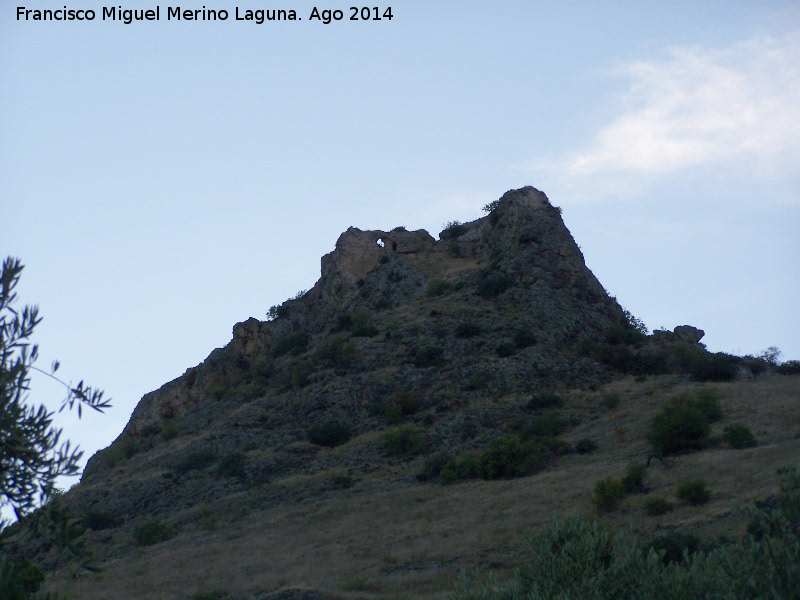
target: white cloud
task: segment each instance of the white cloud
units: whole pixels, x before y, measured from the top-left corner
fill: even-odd
[[[568,177],[592,175],[662,175],[690,167],[744,160],[759,170],[794,169],[800,162],[800,33],[782,38],[758,38],[721,49],[711,50],[698,47],[670,48],[666,60],[634,62],[623,67],[620,71],[630,79],[630,85],[622,99],[623,110],[613,121],[596,132],[585,148],[547,166]],[[544,168],[540,162],[533,167]]]

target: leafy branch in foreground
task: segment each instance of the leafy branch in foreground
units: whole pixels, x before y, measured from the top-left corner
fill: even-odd
[[[18,258],[6,258],[0,276],[0,507],[10,504],[19,518],[31,511],[36,505],[37,495],[40,503],[45,503],[52,495],[55,479],[60,476],[77,474],[81,452],[67,441],[60,444],[61,430],[52,426],[53,413],[42,406],[34,407],[27,403],[31,370],[42,371],[33,365],[38,356],[38,346],[29,341],[41,319],[36,306],[26,306],[20,311],[14,307],[17,297],[15,290],[23,268]],[[68,392],[60,410],[71,408],[77,401],[79,412],[83,404],[101,412],[110,406],[108,401],[103,400],[103,392],[85,385],[83,381],[73,387],[54,376],[59,364],[54,362],[50,376],[67,387]]]

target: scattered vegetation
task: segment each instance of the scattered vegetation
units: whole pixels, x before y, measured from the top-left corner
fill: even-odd
[[[513,338],[513,342],[517,349],[523,349],[531,346],[536,344],[537,342],[536,336],[531,332],[527,330],[519,330],[515,332]]]
[[[122,524],[122,519],[111,512],[107,511],[95,510],[94,509],[88,511],[83,517],[83,524],[90,529],[97,531],[116,528]]]
[[[693,535],[675,531],[641,546],[629,531],[611,531],[598,521],[575,518],[555,522],[532,537],[530,559],[517,571],[513,581],[503,583],[491,576],[487,584],[480,585],[476,576],[464,576],[451,598],[455,600],[530,600],[591,598],[632,600],[639,597],[657,600],[673,600],[679,598],[703,598],[707,600],[758,598],[795,599],[800,588],[800,538],[796,526],[800,512],[800,477],[796,468],[782,470],[784,494],[777,509],[751,509],[751,533],[748,538],[734,541],[722,539],[714,544],[704,544]]]
[[[513,355],[517,352],[517,347],[511,342],[506,341],[501,343],[497,346],[496,351],[499,357],[508,357]]]
[[[315,356],[322,363],[327,364],[338,370],[345,370],[354,364],[360,355],[358,349],[353,342],[341,334],[334,335],[322,346],[316,351]]]

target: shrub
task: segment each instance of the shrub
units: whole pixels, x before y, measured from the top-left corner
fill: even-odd
[[[175,472],[179,474],[184,474],[190,471],[204,469],[212,464],[216,457],[215,452],[209,448],[205,448],[191,452],[182,459],[175,467]]]
[[[439,235],[440,240],[450,240],[458,238],[467,231],[467,226],[457,221],[452,221],[445,224],[443,229]]]
[[[649,516],[658,516],[666,513],[670,511],[674,508],[673,504],[668,501],[662,496],[653,496],[645,499],[644,504],[645,513]]]
[[[511,287],[512,287],[514,282],[509,276],[502,274],[487,277],[480,282],[477,287],[476,292],[477,295],[485,299],[491,299],[501,294]]]
[[[418,367],[423,368],[441,366],[444,362],[444,350],[441,348],[433,346],[427,346],[420,349],[416,354],[414,360],[414,364]]]
[[[485,388],[486,384],[485,377],[479,373],[475,373],[464,385],[464,391],[474,391],[479,390]]]
[[[707,418],[709,423],[714,423],[720,421],[723,416],[721,407],[719,403],[720,394],[717,390],[709,388],[704,388],[696,392],[696,402],[699,409],[704,413]]]
[[[477,325],[472,322],[463,322],[456,327],[455,336],[459,338],[468,338],[476,336],[481,333],[481,328]]]
[[[342,334],[333,336],[328,342],[318,349],[315,355],[317,359],[337,369],[347,369],[359,358],[359,352],[356,346]]]
[[[498,207],[500,203],[499,199],[490,202],[485,205],[482,209],[482,211],[488,214],[490,214],[494,212]]]
[[[533,437],[554,437],[559,435],[567,429],[568,422],[557,412],[553,411],[533,418],[521,431],[521,436],[525,439]]]
[[[10,574],[6,569],[8,563],[4,560],[0,565],[5,568],[0,573],[0,592],[9,593],[9,596],[4,595],[3,598],[8,597],[8,600],[25,600],[41,597],[36,594],[46,579],[44,569],[38,564],[27,560],[20,563],[11,563],[13,571]]]
[[[246,473],[245,469],[246,457],[244,453],[236,451],[228,454],[220,460],[216,470],[219,475],[223,477],[232,478],[242,480],[246,479]]]
[[[161,429],[160,425],[153,423],[154,424],[149,424],[143,427],[139,432],[142,437],[151,437],[156,435],[160,433]]]
[[[800,374],[800,360],[789,360],[791,361],[786,361],[776,367],[776,371],[781,374],[786,375],[796,375]]]
[[[645,492],[644,481],[644,477],[646,470],[646,464],[636,461],[628,464],[626,469],[626,473],[622,480],[622,484],[624,489],[625,494],[636,494]]]
[[[519,330],[514,333],[513,339],[513,343],[518,349],[522,349],[533,345],[537,343],[537,339],[533,333],[527,330]]]
[[[619,392],[614,391],[610,391],[603,394],[601,400],[601,404],[606,408],[610,410],[614,409],[620,404],[621,398]]]
[[[337,475],[331,478],[331,487],[335,490],[340,490],[347,489],[351,488],[354,484],[353,480],[350,476],[344,475]]]
[[[588,454],[594,452],[598,447],[597,443],[593,440],[588,438],[583,438],[576,443],[576,451],[580,454]]]
[[[307,385],[310,376],[312,372],[312,368],[309,362],[305,360],[300,360],[292,363],[285,368],[278,371],[275,378],[276,383],[280,388],[285,389],[301,388]]]
[[[709,414],[714,415],[713,408],[715,401],[699,400],[687,395],[672,397],[653,418],[647,436],[655,451],[665,456],[673,454],[686,450],[696,450],[704,448],[708,444],[709,424]]]
[[[685,363],[685,368],[695,381],[731,381],[736,377],[741,359],[735,356],[723,353],[712,354],[704,351],[696,351],[686,355],[687,359]]]
[[[173,528],[167,524],[163,524],[158,518],[154,518],[146,523],[136,526],[134,532],[134,537],[138,546],[150,546],[170,538],[173,534]]]
[[[697,536],[680,531],[673,531],[656,537],[644,546],[645,552],[652,550],[658,553],[664,552],[661,560],[664,565],[672,563],[682,564],[687,556],[690,556],[698,551],[701,547],[700,540]]]
[[[511,356],[516,353],[517,347],[511,342],[503,342],[497,346],[496,351],[499,357],[507,357]]]
[[[711,494],[704,480],[700,479],[694,479],[685,482],[677,487],[676,494],[678,500],[694,505],[701,505],[708,502]]]
[[[416,454],[420,452],[425,448],[421,434],[415,425],[410,424],[402,427],[388,430],[382,435],[387,453],[392,456]]]
[[[440,296],[444,294],[449,291],[451,287],[450,283],[444,280],[440,279],[433,279],[428,282],[426,289],[426,296],[431,297],[435,297]]]
[[[114,514],[108,511],[90,510],[83,516],[83,524],[90,529],[97,531],[115,528],[122,524],[122,520]]]
[[[175,422],[171,420],[168,420],[163,422],[160,433],[162,440],[167,441],[171,440],[178,436],[178,431]]]
[[[307,431],[308,440],[313,444],[328,447],[335,447],[345,443],[350,439],[351,435],[349,426],[345,423],[338,421],[326,421],[328,422],[313,426]]]
[[[309,335],[303,332],[300,332],[287,335],[277,339],[272,350],[273,356],[278,357],[290,353],[294,356],[298,356],[306,352],[310,339]]]
[[[220,590],[214,590],[212,591],[200,591],[196,592],[191,596],[191,600],[223,600],[227,595],[226,593]]]
[[[548,392],[540,394],[534,394],[525,406],[527,410],[533,411],[552,408],[561,408],[564,404],[564,399],[556,393]]]
[[[333,329],[336,331],[349,330],[354,337],[373,337],[379,334],[379,330],[372,325],[372,313],[366,310],[357,310],[350,313],[339,316],[336,327]]]
[[[733,424],[725,427],[723,437],[724,441],[731,447],[735,449],[743,449],[757,446],[757,441],[750,429],[746,425],[740,424]]]
[[[625,494],[622,482],[612,476],[608,476],[596,482],[593,493],[592,502],[598,510],[605,512],[609,512],[615,509],[620,501],[624,498]]]
[[[496,440],[481,454],[479,462],[480,474],[485,479],[500,479],[526,476],[537,472],[546,467],[550,454],[549,449],[537,440],[531,440],[523,441],[520,436],[511,434],[504,436]]]

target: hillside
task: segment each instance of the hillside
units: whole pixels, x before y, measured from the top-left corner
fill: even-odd
[[[487,207],[487,216],[467,224],[451,223],[436,240],[425,231],[348,229],[322,261],[320,281],[310,290],[269,310],[269,320],[250,319],[233,327],[233,340],[178,378],[142,398],[117,441],[91,458],[79,483],[61,500],[87,524],[86,543],[104,568],[102,574],[79,572],[51,549],[39,546],[39,562],[52,571],[49,588],[84,599],[445,598],[460,572],[478,567],[507,575],[525,559],[527,533],[558,515],[598,513],[591,496],[596,481],[607,476],[622,477],[632,460],[647,464],[641,493],[626,496],[616,509],[599,513],[611,526],[630,526],[646,538],[662,530],[687,529],[698,535],[742,534],[745,504],[776,495],[775,467],[793,462],[800,451],[800,389],[796,375],[782,375],[767,361],[706,352],[699,329],[686,325],[648,335],[594,277],[556,209],[538,189],[512,190]],[[648,435],[654,416],[673,397],[713,401],[721,412],[693,448],[655,448]],[[677,503],[674,490],[685,480],[704,478],[712,499],[701,507]],[[722,440],[725,426],[747,424],[758,444],[735,450]],[[644,514],[645,498],[671,497],[675,509],[653,518]]]

